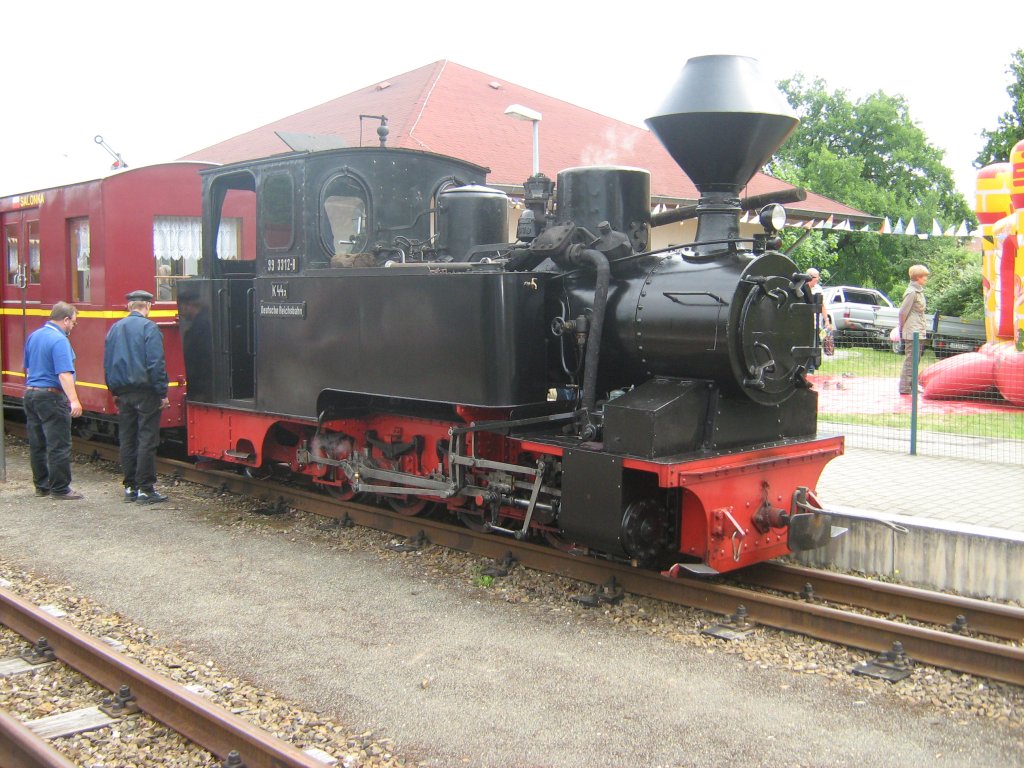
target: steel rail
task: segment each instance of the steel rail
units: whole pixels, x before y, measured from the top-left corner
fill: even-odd
[[[425,518],[403,516],[397,513],[363,505],[330,501],[315,493],[289,488],[280,491],[278,501],[298,509],[335,518],[347,514],[354,523],[411,538],[422,536],[431,543],[500,560],[510,554],[526,567],[603,586],[613,575],[617,584],[630,593],[725,615],[733,615],[741,604],[746,607],[750,620],[785,631],[800,633],[817,639],[881,653],[890,650],[894,641],[901,642],[907,655],[916,661],[1024,686],[1024,647],[1017,647],[837,609],[724,584],[684,578],[677,579],[607,561],[569,555],[547,547],[489,534],[482,534]],[[914,612],[908,607],[917,591],[932,600],[936,596],[926,591],[908,589],[901,614]],[[229,487],[242,487],[247,481],[235,476],[226,481]]]
[[[35,733],[21,721],[7,712],[0,709],[0,765],[4,768],[76,768],[75,764],[57,751],[44,739]]]
[[[980,634],[1024,643],[1024,608],[858,577],[852,575],[776,563],[763,563],[744,570],[738,577],[740,582],[800,595],[810,584],[814,599],[861,607],[881,614],[902,616],[908,619],[939,625],[953,626],[961,615],[967,621],[963,628]]]
[[[324,768],[321,762],[186,689],[181,685],[155,673],[96,639],[90,637],[5,589],[0,588],[0,622],[27,639],[44,637],[58,659],[106,689],[117,691],[124,685],[128,685],[139,707],[149,715],[222,759],[235,750],[248,768]]]
[[[526,567],[598,585],[605,585],[612,576],[625,592],[728,616],[744,605],[750,620],[774,628],[874,652],[887,652],[898,640],[911,660],[1024,686],[1024,648],[997,643],[766,594],[730,585],[688,578],[672,578],[609,561],[569,555],[547,547],[489,534],[482,534],[422,517],[409,517],[375,507],[329,499],[318,492],[261,482],[234,473],[198,468],[188,463],[162,460],[163,471],[203,485],[270,500],[278,504],[333,518],[348,518],[356,524],[411,538],[424,537],[430,543],[500,560],[510,555]],[[911,615],[912,592],[906,592],[908,602],[896,614]]]

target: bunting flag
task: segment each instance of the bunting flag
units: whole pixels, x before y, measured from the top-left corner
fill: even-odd
[[[807,230],[831,230],[839,232],[859,232],[913,236],[923,240],[939,237],[975,238],[984,236],[981,229],[971,230],[967,220],[962,220],[959,225],[952,224],[945,228],[937,218],[933,217],[929,232],[918,232],[916,220],[912,216],[906,223],[900,216],[894,226],[887,215],[876,228],[871,224],[856,225],[848,218],[836,222],[833,214],[824,219],[811,218],[801,221],[793,221],[786,226]],[[753,213],[744,213],[739,223],[756,223],[758,217]],[[652,212],[658,213],[657,208]]]

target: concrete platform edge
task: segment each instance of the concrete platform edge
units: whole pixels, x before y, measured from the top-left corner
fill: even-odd
[[[1024,597],[1024,533],[880,513],[833,507],[841,515],[833,516],[833,525],[850,528],[847,533],[833,540],[826,547],[793,555],[795,561],[808,566],[832,566],[922,588],[953,591],[969,597],[1018,600]],[[909,533],[901,534],[871,520],[886,520],[906,527]]]

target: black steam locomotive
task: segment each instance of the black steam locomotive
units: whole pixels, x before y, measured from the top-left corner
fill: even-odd
[[[450,157],[380,146],[278,156],[203,171],[204,247],[200,278],[181,283],[179,301],[188,389],[190,453],[256,469],[282,465],[342,498],[372,494],[406,515],[440,504],[471,527],[520,537],[541,536],[567,547],[654,567],[677,563],[698,571],[724,571],[825,542],[831,528],[816,508],[813,490],[823,466],[842,451],[842,440],[816,436],[816,395],[803,376],[818,356],[813,300],[792,260],[773,248],[782,206],[766,205],[760,216],[767,229],[750,244],[740,239],[741,189],[796,125],[773,86],[760,82],[756,62],[742,57],[714,56],[690,60],[659,115],[647,124],[701,191],[696,243],[648,252],[650,229],[689,212],[651,215],[648,173],[628,168],[577,168],[529,178],[515,242],[509,242],[508,198],[484,185],[486,169]]]

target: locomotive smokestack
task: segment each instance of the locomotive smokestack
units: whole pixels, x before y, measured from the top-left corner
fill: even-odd
[[[781,93],[763,74],[757,61],[748,57],[724,55],[691,58],[682,71],[680,78],[656,115],[646,120],[647,125],[701,192],[698,208],[698,241],[725,240],[739,237],[740,191],[799,124]],[[708,253],[722,246],[712,246],[710,250],[697,248],[699,253]]]

